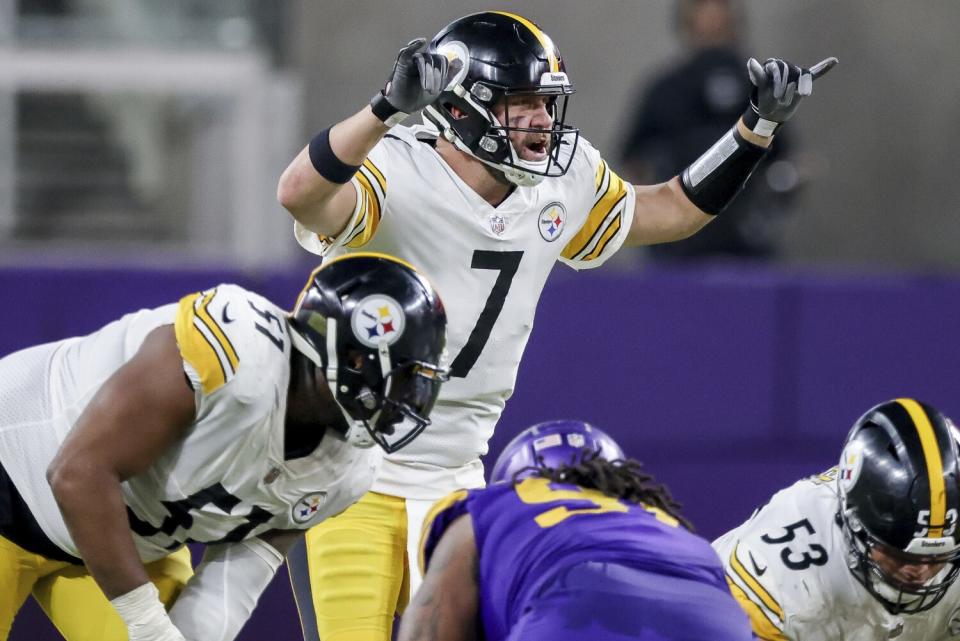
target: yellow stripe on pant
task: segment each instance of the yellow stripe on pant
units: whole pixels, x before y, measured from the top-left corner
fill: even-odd
[[[307,532],[306,543],[312,599],[298,594],[298,608],[308,607],[311,602],[315,610],[318,634],[321,641],[390,641],[395,614],[401,614],[409,599],[409,569],[407,551],[407,516],[404,498],[369,492],[355,504],[339,515],[324,521]]]

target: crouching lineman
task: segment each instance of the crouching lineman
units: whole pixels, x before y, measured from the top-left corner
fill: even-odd
[[[855,423],[846,440],[839,466],[778,492],[744,524],[713,542],[724,563],[731,589],[751,618],[755,635],[768,641],[858,641],[894,639],[901,641],[936,641],[960,638],[960,589],[955,584],[960,556],[957,519],[960,508],[960,467],[953,425],[937,409],[912,399],[901,398],[873,407]]]
[[[292,543],[307,528],[343,510],[369,490],[383,451],[396,451],[423,430],[445,374],[439,363],[445,340],[446,312],[431,285],[409,265],[383,255],[361,254],[333,261],[314,272],[290,315],[261,297],[234,285],[223,285],[159,308],[129,314],[90,335],[26,349],[0,360],[0,588],[0,639],[7,639],[14,615],[31,590],[67,639],[154,641],[226,641],[236,636]],[[204,559],[193,576],[184,542],[207,543]]]
[[[400,641],[443,639],[447,641],[483,638],[489,641],[549,640],[670,640],[749,641],[752,637],[747,619],[727,590],[721,564],[708,542],[692,534],[666,490],[641,471],[639,462],[625,459],[618,445],[602,431],[580,421],[555,421],[530,427],[513,440],[498,458],[489,488],[456,492],[434,505],[425,524],[421,555],[425,580],[401,620]]]

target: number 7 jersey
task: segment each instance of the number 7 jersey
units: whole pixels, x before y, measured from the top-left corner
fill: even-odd
[[[882,641],[890,638],[899,641],[945,641],[960,638],[960,590],[955,582],[941,602],[928,611],[916,614],[892,615],[856,580],[848,569],[845,542],[841,529],[835,520],[838,504],[836,489],[837,469],[799,481],[776,494],[746,522],[712,542],[723,563],[731,590],[749,616],[756,636],[767,641]]]
[[[444,301],[448,314],[447,347],[452,379],[443,386],[426,431],[403,450],[386,458],[374,490],[410,498],[435,499],[456,488],[481,486],[483,479],[479,458],[514,387],[518,366],[532,327],[537,303],[550,271],[558,260],[578,269],[599,266],[617,251],[630,229],[634,207],[634,188],[614,174],[589,143],[581,139],[567,175],[546,179],[537,187],[517,188],[496,208],[473,191],[434,150],[430,129],[395,127],[371,152],[353,181],[358,205],[344,231],[336,238],[320,237],[297,225],[297,240],[308,250],[328,257],[360,249],[394,255],[415,265],[429,277]]]

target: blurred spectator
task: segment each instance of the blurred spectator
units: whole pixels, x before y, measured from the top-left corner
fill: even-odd
[[[642,184],[660,182],[678,174],[733,125],[743,112],[751,89],[746,70],[747,55],[740,51],[740,39],[743,22],[736,0],[677,0],[676,29],[685,49],[683,57],[642,89],[630,132],[623,147],[622,170],[624,178]],[[778,134],[768,158],[761,163],[754,178],[725,212],[699,233],[683,241],[651,246],[650,257],[665,260],[717,256],[732,256],[769,259],[777,255],[780,232],[797,179],[793,164],[784,160],[787,144],[783,134]]]

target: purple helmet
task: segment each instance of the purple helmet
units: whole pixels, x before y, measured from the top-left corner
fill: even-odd
[[[625,455],[617,443],[606,433],[584,421],[574,420],[554,420],[540,423],[526,429],[515,437],[504,449],[495,462],[491,476],[491,483],[506,480],[512,480],[517,472],[529,467],[545,467],[554,468],[571,463],[584,448],[599,452],[601,458],[608,460],[624,459]]]

